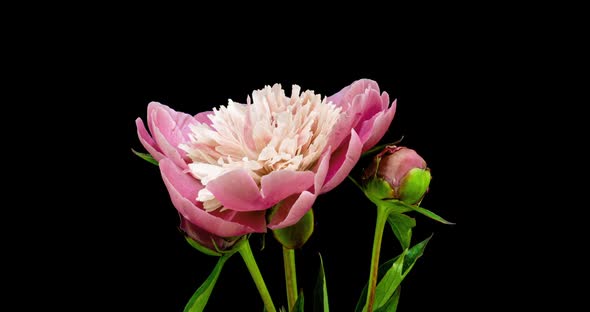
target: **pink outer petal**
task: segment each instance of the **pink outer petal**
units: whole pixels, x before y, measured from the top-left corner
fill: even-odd
[[[327,174],[326,182],[322,188],[320,193],[326,193],[341,183],[347,176],[360,158],[362,150],[362,143],[354,128],[351,132],[350,139],[347,144],[340,146],[332,155],[330,162],[330,167]]]
[[[193,117],[187,114],[177,112],[162,104],[155,102],[151,102],[148,106],[148,124],[155,141],[164,155],[171,159],[179,166],[184,169],[187,169],[186,162],[188,158],[183,150],[179,149],[179,145],[189,141],[188,135],[190,131],[189,125],[196,124],[197,120]]]
[[[331,150],[333,149],[329,145],[328,148],[321,157],[321,159],[314,171],[316,172],[314,180],[314,194],[319,195],[320,192],[325,182],[326,177],[328,172],[331,156]]]
[[[165,158],[160,161],[159,165],[164,182],[169,192],[173,204],[182,216],[195,225],[209,232],[219,236],[226,237],[237,236],[253,232],[266,232],[264,225],[260,228],[260,224],[264,224],[264,216],[262,215],[262,223],[258,220],[241,219],[242,222],[246,221],[252,223],[248,224],[242,224],[226,220],[204,211],[200,205],[196,200],[197,194],[203,187],[199,181],[191,177],[189,174],[185,173],[168,158]]]
[[[224,207],[236,211],[249,211],[262,210],[269,207],[261,207],[260,203],[263,201],[258,186],[246,170],[242,169],[237,169],[222,175],[211,181],[207,184],[207,188]]]
[[[312,206],[317,196],[305,190],[300,196],[293,195],[284,200],[279,207],[278,211],[273,216],[268,226],[270,229],[277,229],[286,227],[294,224],[298,222]]]
[[[368,79],[362,79],[352,83],[350,86],[346,87],[336,94],[327,98],[337,106],[342,107],[342,114],[331,136],[329,145],[333,146],[334,148],[338,147],[349,134],[350,129],[357,127],[364,120],[372,118],[374,115],[387,108],[387,104],[382,104],[382,100],[379,96],[379,87],[376,82]]]
[[[269,174],[262,177],[261,182],[261,193],[264,198],[264,202],[267,207],[268,208],[291,195],[300,193],[310,188],[314,183],[315,172],[309,171],[303,171],[281,170],[279,171],[274,171]]]
[[[374,81],[369,79],[361,79],[354,82],[337,93],[329,97],[328,96],[328,101],[332,101],[335,105],[344,107],[342,109],[348,109],[346,104],[351,103],[354,98],[357,94],[363,94],[367,88],[375,90],[379,93],[379,88],[378,83]]]
[[[383,110],[387,108],[387,104],[383,105],[381,97],[377,91],[373,89],[368,89],[362,94],[357,95],[353,103],[354,106],[362,108],[362,114],[355,126],[359,123],[370,119],[377,114],[382,112]]]
[[[236,211],[250,211],[265,210],[291,195],[299,193],[310,188],[314,182],[314,173],[310,171],[295,171],[285,170],[272,172],[261,179],[261,190],[246,170],[238,169],[227,173],[209,182],[207,188],[224,207]]]
[[[208,116],[214,113],[211,111],[205,111],[207,112],[202,112],[195,115],[194,118],[197,121],[201,123],[206,124],[210,126],[212,125],[212,121],[210,120]]]
[[[141,143],[148,152],[153,156],[156,161],[160,161],[164,157],[156,143],[147,131],[143,122],[141,118],[137,118],[135,122],[136,122],[137,132],[139,139]]]
[[[377,116],[371,128],[371,136],[364,142],[363,147],[363,152],[368,150],[378,143],[385,134],[389,128],[394,117],[396,110],[397,101],[395,100],[392,104],[390,108],[384,113]]]

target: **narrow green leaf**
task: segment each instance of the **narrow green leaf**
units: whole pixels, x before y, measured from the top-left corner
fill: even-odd
[[[208,277],[192,296],[189,301],[185,307],[184,312],[202,312],[206,305],[212,292],[217,280],[226,261],[230,258],[232,254],[225,254],[220,257],[216,265]]]
[[[375,295],[374,308],[377,309],[384,305],[389,299],[393,294],[403,279],[402,272],[405,256],[408,250],[406,249],[400,256],[393,264],[383,277],[378,283],[375,291]]]
[[[405,259],[403,269],[403,277],[405,277],[411,269],[419,257],[420,258],[423,254],[426,247],[426,246],[430,240],[433,236],[432,234],[431,236],[410,248],[407,253]]]
[[[300,291],[298,298],[293,307],[292,312],[304,312],[304,296],[303,291]]]
[[[407,208],[422,214],[436,221],[440,222],[444,224],[455,224],[444,219],[436,214],[432,212],[427,209],[417,206],[411,205],[409,205],[401,201],[394,201],[402,205]]]
[[[157,161],[148,153],[144,153],[138,152],[133,149],[131,149],[134,154],[145,160],[150,163],[151,163],[157,166],[159,165],[158,161]]]
[[[320,253],[320,267],[317,280],[314,291],[314,304],[313,311],[318,312],[329,312],[328,296],[325,275],[323,263],[323,260]]]
[[[399,255],[387,261],[379,266],[378,272],[378,276],[377,280],[381,280],[382,278],[388,270],[399,257]],[[357,305],[355,309],[355,312],[362,312],[365,304],[366,304],[366,300],[368,289],[368,282],[364,287],[361,293],[361,295],[357,303]]]
[[[409,248],[411,243],[412,229],[416,224],[415,219],[403,214],[395,213],[391,213],[388,217],[388,221],[395,235],[399,241],[403,249]]]
[[[381,307],[375,310],[374,312],[396,312],[398,306],[401,289],[401,285],[399,286],[398,286],[396,290],[390,299]]]
[[[404,261],[402,271],[402,281],[404,279],[413,267],[418,258],[422,256],[426,247],[432,236],[424,240],[407,250]],[[385,275],[399,259],[401,255],[398,255],[379,266],[378,273],[378,278],[379,282],[377,288],[382,281]],[[368,287],[366,284],[361,293],[359,300],[355,309],[355,312],[362,312],[364,308],[366,301]]]

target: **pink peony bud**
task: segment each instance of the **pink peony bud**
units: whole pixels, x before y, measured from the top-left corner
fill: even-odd
[[[181,216],[180,229],[185,233],[187,240],[193,247],[206,254],[213,255],[221,255],[221,252],[230,250],[239,240],[240,236],[233,239],[223,238],[208,232],[193,224],[185,218]]]
[[[365,181],[367,192],[373,197],[379,199],[397,199],[412,205],[419,203],[427,192],[431,178],[430,171],[424,159],[413,150],[405,147],[401,147],[392,145],[387,147],[375,157],[372,163],[365,172],[363,178]]]

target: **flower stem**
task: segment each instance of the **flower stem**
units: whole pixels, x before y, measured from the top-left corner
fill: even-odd
[[[294,249],[289,249],[283,246],[283,254],[285,277],[288,303],[289,311],[291,311],[294,305],[297,300],[297,283],[296,272],[295,257],[295,253]]]
[[[367,298],[366,304],[367,312],[373,312],[374,307],[375,293],[377,282],[379,262],[380,252],[384,228],[386,223],[389,212],[387,208],[377,205],[377,217],[372,252],[370,272],[370,276],[369,280]]]
[[[248,240],[246,240],[239,249],[239,252],[243,259],[262,298],[265,308],[267,312],[276,312],[276,309],[274,305],[258,266],[253,255],[250,245]]]

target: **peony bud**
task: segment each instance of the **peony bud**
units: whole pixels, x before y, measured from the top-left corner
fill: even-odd
[[[400,147],[392,145],[387,147],[375,157],[372,163],[365,171],[363,177],[365,184],[367,193],[372,197],[378,199],[397,199],[411,205],[419,203],[427,192],[431,178],[430,171],[426,164],[425,160],[413,150],[405,147]]]
[[[224,251],[228,251],[238,242],[240,237],[231,240],[227,238],[223,238],[208,232],[196,226],[183,217],[181,216],[181,221],[180,228],[184,233],[189,244],[198,250],[209,255],[221,255]]]

